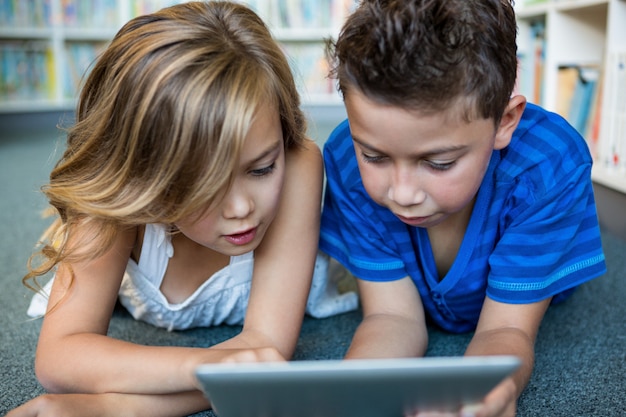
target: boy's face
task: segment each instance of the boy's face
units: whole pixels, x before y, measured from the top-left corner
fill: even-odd
[[[408,225],[427,228],[439,225],[458,214],[468,214],[488,166],[495,144],[496,130],[492,119],[482,119],[467,123],[460,117],[461,111],[455,108],[446,113],[425,114],[374,102],[356,90],[350,90],[344,97],[359,168],[365,189],[374,201],[390,210],[402,221]]]

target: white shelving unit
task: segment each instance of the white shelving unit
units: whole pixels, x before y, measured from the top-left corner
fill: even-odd
[[[537,27],[541,27],[543,32],[543,53],[539,63],[538,58],[522,61],[519,79],[533,71],[541,75],[541,81],[533,80],[533,87],[527,84],[519,88],[522,94],[551,111],[557,110],[559,68],[568,65],[595,65],[601,68],[601,81],[599,85],[600,127],[597,141],[590,145],[596,159],[592,175],[593,181],[626,194],[626,0],[567,0],[525,1],[518,0],[516,6],[518,25],[518,48],[521,56],[532,57],[535,52],[532,35]],[[536,95],[534,89],[539,85],[541,96]]]
[[[67,110],[74,109],[78,81],[101,48],[105,47],[122,25],[136,15],[150,12],[169,5],[184,2],[179,0],[104,0],[97,2],[90,0],[0,0],[0,113],[16,113]],[[284,47],[290,60],[305,106],[336,106],[342,103],[332,83],[326,77],[326,66],[323,56],[324,38],[336,35],[345,17],[357,0],[239,0],[253,8],[262,16],[274,35]],[[96,11],[87,9],[91,7],[101,7]]]

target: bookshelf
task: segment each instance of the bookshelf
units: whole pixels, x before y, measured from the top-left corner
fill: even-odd
[[[18,113],[73,110],[82,77],[96,57],[123,24],[132,18],[182,1],[178,0],[0,0],[0,113]],[[273,34],[282,44],[293,70],[304,104],[308,106],[339,106],[342,102],[331,81],[326,78],[327,68],[323,52],[323,39],[337,34],[344,19],[358,0],[240,0],[258,12],[269,26]]]
[[[520,65],[517,89],[531,101],[541,105],[549,110],[559,112],[577,127],[586,139],[594,158],[593,181],[626,195],[626,24],[626,0],[518,0],[515,5],[518,22],[518,46]],[[579,102],[582,87],[593,87],[588,99]],[[577,69],[579,76],[566,81],[573,67]],[[575,117],[583,117],[583,125],[576,123]],[[568,81],[572,83],[570,89],[566,87]]]

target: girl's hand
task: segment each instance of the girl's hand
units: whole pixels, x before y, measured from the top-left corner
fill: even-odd
[[[281,354],[277,348],[273,347],[260,347],[258,348],[237,348],[219,349],[221,357],[217,358],[214,356],[208,361],[200,363],[240,363],[263,362],[285,362],[286,358]],[[197,390],[201,390],[202,389],[201,385],[195,376],[195,368],[199,365],[193,365],[191,374],[192,382]],[[219,351],[214,347],[208,349],[213,352]],[[233,340],[232,338],[231,340],[226,342],[227,343]]]
[[[510,377],[504,380],[498,385],[485,397],[484,402],[465,406],[457,412],[446,412],[428,411],[415,413],[415,417],[515,417],[516,413],[517,391],[513,379]]]
[[[6,417],[80,417],[89,416],[98,417],[123,415],[124,410],[114,408],[122,403],[117,402],[108,394],[45,394],[33,399],[8,413]]]
[[[95,394],[45,394],[33,399],[8,413],[6,417],[98,417],[141,416],[160,417],[187,416],[210,408],[210,405],[200,391],[190,391],[173,394],[159,395],[144,395],[113,393]]]
[[[272,347],[265,347],[261,348],[255,348],[236,350],[231,354],[226,355],[221,361],[225,363],[264,362],[284,362],[286,360],[276,348]]]

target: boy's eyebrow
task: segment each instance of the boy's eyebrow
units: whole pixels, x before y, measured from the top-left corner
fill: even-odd
[[[432,149],[419,155],[421,157],[437,155],[453,152],[455,152],[466,149],[468,147],[465,145],[452,145],[448,146],[444,146],[439,148]],[[352,136],[353,141],[357,143],[360,147],[366,148],[374,153],[385,154],[385,152],[381,151],[370,145],[366,143],[354,136]]]

